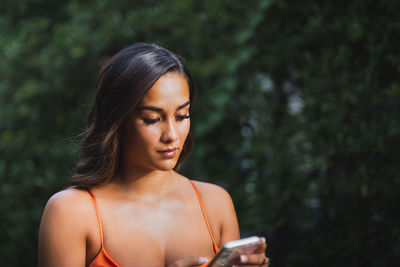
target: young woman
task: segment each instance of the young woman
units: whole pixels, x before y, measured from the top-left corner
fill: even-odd
[[[71,180],[71,187],[52,196],[45,207],[39,233],[39,266],[66,266],[70,267],[79,266],[199,266],[214,256],[219,247],[228,241],[240,239],[236,214],[229,194],[219,186],[197,181],[192,181],[176,172],[191,150],[193,142],[190,132],[190,108],[195,94],[195,90],[191,77],[179,58],[168,50],[153,44],[137,43],[122,50],[105,63],[99,75],[94,106],[90,113],[75,174]],[[237,265],[250,266],[267,266],[264,240],[254,254],[244,255],[238,260]]]

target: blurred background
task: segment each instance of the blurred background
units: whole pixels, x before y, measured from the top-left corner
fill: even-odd
[[[192,122],[196,143],[194,150],[180,171],[187,177],[219,184],[230,192],[237,210],[242,236],[265,235],[268,244],[267,253],[273,266],[400,266],[400,165],[400,32],[399,1],[355,0],[351,1],[285,0],[170,0],[166,1],[138,0],[53,1],[49,0],[3,0],[0,4],[0,226],[0,266],[36,266],[37,234],[42,211],[49,196],[67,186],[77,158],[79,140],[77,136],[84,128],[89,109],[92,104],[97,73],[104,61],[125,46],[138,41],[153,42],[170,49],[184,58],[199,90],[193,107]]]

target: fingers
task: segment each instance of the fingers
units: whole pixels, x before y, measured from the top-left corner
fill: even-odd
[[[265,252],[267,246],[265,240],[265,238],[262,238],[260,244],[253,254],[241,255],[237,260],[235,263],[235,266],[243,266],[241,267],[250,266],[261,266],[265,267],[269,266],[269,258],[266,257]]]
[[[264,237],[262,237],[261,240],[261,242],[259,246],[255,251],[254,253],[256,254],[259,253],[264,253],[267,247],[266,241]]]
[[[168,265],[168,267],[190,267],[202,265],[208,261],[208,258],[202,257],[187,257],[177,261],[172,264]]]
[[[268,258],[263,254],[253,254],[249,255],[242,255],[240,256],[238,265],[243,266],[268,266],[269,262],[269,258]]]

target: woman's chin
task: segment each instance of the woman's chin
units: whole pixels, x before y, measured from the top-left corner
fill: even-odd
[[[155,168],[158,170],[163,171],[168,171],[173,170],[176,165],[177,161],[175,160],[168,160],[168,162],[165,161],[161,163],[155,164]]]

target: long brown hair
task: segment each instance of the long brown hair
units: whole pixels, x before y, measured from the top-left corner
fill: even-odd
[[[101,183],[105,183],[114,177],[118,169],[120,158],[120,129],[126,117],[146,94],[158,79],[167,72],[177,72],[184,76],[188,83],[190,94],[190,102],[192,102],[195,94],[195,89],[192,78],[183,64],[183,60],[170,51],[155,44],[135,43],[123,49],[108,60],[103,66],[99,74],[96,89],[95,101],[88,118],[87,127],[83,134],[84,137],[80,147],[80,154],[75,173],[70,180],[70,185],[81,188],[87,188]],[[180,165],[190,152],[193,146],[193,138],[190,131],[174,169],[178,170]]]

